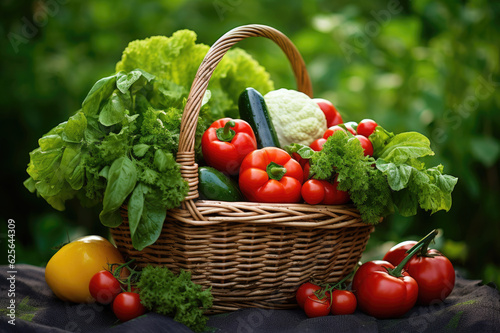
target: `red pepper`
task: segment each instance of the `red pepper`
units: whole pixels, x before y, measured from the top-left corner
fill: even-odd
[[[455,272],[452,263],[438,251],[433,249],[428,249],[429,243],[434,237],[425,242],[421,250],[405,265],[405,270],[417,281],[419,288],[418,299],[418,303],[424,305],[428,305],[434,302],[439,302],[443,300],[450,294],[454,287],[455,281]],[[415,247],[420,242],[412,241],[407,241],[399,244],[390,249],[386,254],[383,259],[395,265],[399,264],[407,255],[409,251]],[[436,229],[432,233],[437,234]]]
[[[353,280],[352,288],[356,294],[359,308],[364,312],[377,318],[394,318],[402,316],[410,310],[416,303],[418,296],[418,284],[403,268],[407,263],[417,252],[424,245],[421,243],[396,267],[386,261],[371,261],[364,264],[357,270]]]
[[[251,201],[257,202],[278,203],[276,202],[288,203],[299,202],[301,198],[301,186],[303,178],[303,171],[299,163],[286,152],[282,149],[274,147],[266,147],[254,151],[247,155],[243,161],[240,168],[239,183],[240,189],[246,198]]]
[[[202,137],[202,150],[204,159],[208,165],[220,171],[230,175],[237,175],[241,164],[245,156],[257,148],[256,137],[250,125],[246,122],[239,119],[223,118],[214,122],[204,133]]]

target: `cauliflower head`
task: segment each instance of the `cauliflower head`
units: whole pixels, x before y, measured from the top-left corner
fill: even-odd
[[[322,137],[327,128],[326,118],[317,104],[307,95],[298,91],[285,89],[279,89],[267,93],[264,98],[274,126],[281,146],[283,147],[295,143],[309,145],[315,140]]]

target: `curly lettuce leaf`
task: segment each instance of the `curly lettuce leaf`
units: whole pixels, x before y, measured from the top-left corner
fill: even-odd
[[[204,311],[210,308],[213,302],[213,297],[209,289],[203,290],[201,286],[196,284],[191,281],[191,273],[187,271],[181,270],[180,274],[176,275],[166,267],[153,267],[149,265],[142,270],[138,283],[138,287],[142,303],[148,310],[172,317],[176,321],[184,324],[192,330],[196,332],[201,332],[205,330],[208,317],[204,316]]]

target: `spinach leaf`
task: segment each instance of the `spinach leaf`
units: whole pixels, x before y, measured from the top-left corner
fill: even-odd
[[[143,211],[144,205],[144,194],[148,191],[148,187],[142,183],[139,182],[132,193],[128,202],[127,209],[128,207],[128,220],[132,239],[133,238],[140,222]]]
[[[114,91],[116,83],[116,74],[108,77],[103,78],[96,82],[84,100],[82,104],[82,111],[88,116],[97,115],[102,101],[106,100],[112,93]]]
[[[121,91],[115,90],[110,97],[106,102],[103,107],[99,115],[99,122],[106,126],[111,126],[120,123],[125,117],[127,113],[127,109],[130,108],[130,97],[127,91],[127,95],[119,92]]]
[[[127,197],[135,187],[137,179],[137,172],[134,164],[128,157],[124,156],[115,160],[112,164],[109,170],[106,189],[104,193],[103,204],[103,209],[102,213],[108,213],[119,209],[119,208],[124,202]]]
[[[167,209],[158,199],[159,192],[155,191],[149,191],[144,197],[144,202],[143,209],[140,221],[134,234],[132,237],[132,244],[137,250],[141,250],[155,242],[160,235],[164,221],[165,221]]]

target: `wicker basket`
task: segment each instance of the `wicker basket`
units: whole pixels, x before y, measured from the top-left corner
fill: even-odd
[[[193,282],[212,288],[214,303],[211,313],[231,311],[247,307],[256,307],[282,309],[296,307],[295,292],[301,284],[313,278],[327,282],[335,282],[350,273],[364,250],[373,226],[363,223],[357,210],[352,205],[332,206],[300,204],[276,204],[198,200],[198,167],[194,159],[195,130],[202,99],[214,70],[221,59],[231,46],[248,37],[259,36],[269,38],[281,47],[291,63],[299,90],[312,97],[311,84],[302,57],[288,38],[274,28],[260,25],[249,25],[236,28],[223,35],[210,49],[199,68],[191,88],[182,119],[177,161],[181,166],[182,176],[189,182],[190,190],[181,207],[169,211],[160,236],[156,243],[138,252],[132,246],[126,208],[121,209],[124,222],[120,227],[110,229],[116,245],[125,257],[135,260],[139,267],[149,264],[166,266],[176,272],[182,269],[191,271]]]

